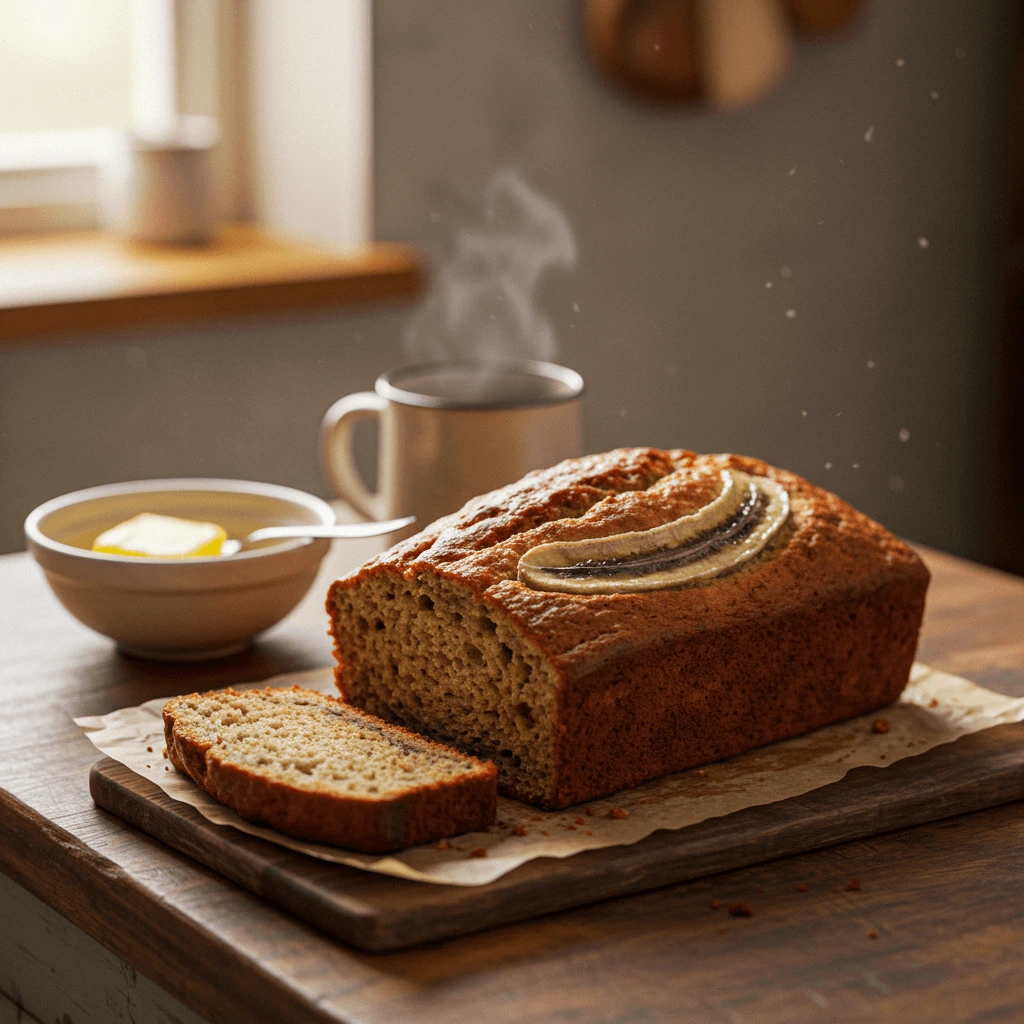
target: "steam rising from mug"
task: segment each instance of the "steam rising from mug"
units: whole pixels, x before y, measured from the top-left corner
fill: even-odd
[[[560,207],[527,184],[517,172],[507,169],[495,174],[485,192],[484,223],[457,231],[454,255],[441,265],[426,301],[410,322],[404,338],[407,353],[414,362],[467,359],[492,362],[514,359],[551,359],[556,355],[557,341],[552,323],[535,307],[535,294],[540,278],[550,266],[571,270],[576,264],[577,250],[572,228]]]

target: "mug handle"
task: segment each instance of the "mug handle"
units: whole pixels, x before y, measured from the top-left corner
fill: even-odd
[[[381,494],[371,492],[363,482],[355,465],[352,452],[353,434],[356,424],[369,418],[378,422],[388,402],[373,392],[362,392],[345,396],[333,404],[323,418],[320,433],[320,454],[323,471],[337,495],[346,501],[357,511],[371,519],[380,519]]]

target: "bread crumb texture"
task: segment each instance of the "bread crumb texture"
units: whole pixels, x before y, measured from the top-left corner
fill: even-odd
[[[832,494],[754,458],[641,448],[619,450],[567,461],[476,499],[332,585],[327,601],[337,660],[337,682],[343,698],[375,715],[496,763],[503,792],[550,810],[605,796],[658,776],[711,762],[882,707],[897,698],[909,678],[928,580],[927,569],[909,546]],[[518,559],[534,545],[650,529],[697,510],[716,497],[726,467],[776,480],[790,495],[791,514],[769,548],[737,571],[692,585],[643,593],[577,594],[534,591],[517,580]]]
[[[248,820],[267,823],[288,835],[371,852],[397,849],[462,832],[484,828],[493,822],[496,808],[496,767],[389,724],[318,692],[294,687],[237,692],[232,689],[172,699],[164,708],[165,735],[171,763],[217,799],[234,808]]]

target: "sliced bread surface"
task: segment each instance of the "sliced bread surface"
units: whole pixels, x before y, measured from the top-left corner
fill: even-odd
[[[486,827],[495,819],[497,790],[495,766],[429,740],[316,691],[294,687],[239,691],[230,689],[170,699],[163,712],[168,756],[175,768],[191,777],[200,787],[250,821],[265,823],[288,835],[365,852],[387,852]]]

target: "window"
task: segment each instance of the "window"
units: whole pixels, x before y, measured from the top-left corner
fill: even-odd
[[[179,113],[216,113],[217,33],[220,8],[234,6],[214,0],[0,0],[0,94],[5,98],[0,113],[0,233],[94,227],[100,222],[104,167],[112,162],[128,128],[154,137],[171,129]]]
[[[409,246],[371,243],[371,0],[0,0],[0,57],[23,106],[46,89],[52,97],[0,125],[0,235],[45,231],[44,238],[0,238],[0,340],[87,332],[143,324],[195,321],[228,313],[331,305],[417,295],[422,281],[420,258]],[[215,216],[221,227],[210,246],[145,250],[123,244],[116,234],[92,230],[73,237],[62,230],[100,227],[99,198],[118,173],[111,147],[126,151],[127,128],[148,139],[175,129],[209,128],[212,120],[218,130],[213,162]],[[47,20],[64,22],[51,35],[12,7],[39,3]],[[79,103],[68,98],[77,90],[91,93]]]
[[[51,132],[77,129],[124,128],[130,124],[132,71],[131,0],[0,0],[0,95],[5,99],[0,108],[0,132]]]
[[[251,220],[298,238],[348,247],[360,246],[371,239],[370,0],[0,0],[0,208],[0,234],[96,227],[101,223],[102,168],[111,161],[127,127],[149,137],[161,135],[183,114],[216,118],[220,140],[214,153],[218,213],[221,220]]]

